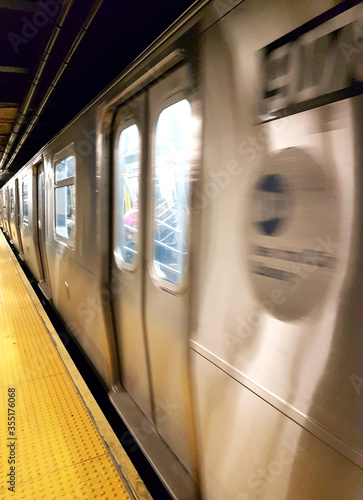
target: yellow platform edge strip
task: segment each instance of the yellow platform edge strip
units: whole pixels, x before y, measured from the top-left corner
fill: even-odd
[[[121,444],[81,376],[72,359],[65,348],[47,315],[41,303],[33,289],[11,249],[2,232],[0,230],[0,234],[4,241],[12,261],[29,295],[40,318],[68,373],[73,384],[78,392],[91,419],[99,435],[127,490],[133,500],[152,500],[151,496]]]

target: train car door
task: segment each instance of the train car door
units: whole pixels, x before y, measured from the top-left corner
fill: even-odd
[[[36,180],[36,184],[35,188],[36,194],[36,201],[33,205],[37,218],[37,239],[40,258],[41,261],[42,277],[38,285],[41,290],[49,301],[51,298],[50,278],[47,259],[46,248],[46,222],[45,199],[45,180],[44,167],[42,162],[41,162],[35,166]]]
[[[113,247],[111,291],[121,370],[122,386],[151,423],[153,428],[136,437],[158,470],[158,459],[148,447],[155,442],[151,436],[153,431],[164,444],[164,473],[160,473],[171,491],[179,498],[194,498],[196,494],[196,459],[189,379],[188,353],[189,285],[188,267],[191,136],[193,116],[191,102],[188,96],[190,85],[189,69],[186,64],[164,75],[147,90],[120,106],[114,121],[114,172]],[[111,399],[124,418],[122,395],[110,394]],[[171,450],[170,458],[165,459],[166,449]],[[168,479],[165,470],[168,466],[171,472]]]
[[[149,121],[150,131],[149,162],[150,166],[148,182],[149,190],[147,237],[147,268],[145,274],[145,317],[150,353],[151,372],[155,410],[155,424],[160,434],[192,476],[196,466],[195,461],[193,435],[193,419],[190,394],[188,357],[189,341],[189,271],[190,193],[191,155],[193,122],[192,101],[190,94],[191,85],[188,66],[184,65],[161,79],[149,90]]]
[[[113,298],[117,338],[120,350],[119,354],[122,373],[122,384],[134,401],[148,418],[152,419],[152,406],[148,356],[143,314],[143,280],[144,266],[143,259],[144,249],[143,226],[143,198],[140,187],[144,176],[144,169],[146,144],[145,123],[145,94],[142,94],[121,107],[118,111],[114,125],[114,204],[113,259],[111,291]]]
[[[19,257],[23,260],[24,260],[23,246],[21,232],[21,220],[20,199],[21,199],[20,192],[19,180],[15,178],[15,216],[16,238],[16,246],[19,253]]]

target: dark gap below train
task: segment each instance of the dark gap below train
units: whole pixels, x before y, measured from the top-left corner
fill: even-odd
[[[161,481],[145,457],[110,401],[108,397],[107,389],[104,383],[93,368],[82,350],[52,305],[45,298],[38,286],[38,282],[20,258],[15,249],[6,238],[12,250],[43,307],[59,337],[82,377],[112,428],[131,461],[136,469],[152,497],[158,500],[171,500],[171,498]]]

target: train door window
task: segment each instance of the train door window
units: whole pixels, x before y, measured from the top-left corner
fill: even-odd
[[[15,203],[14,202],[14,191],[12,187],[10,190],[10,214],[11,218],[14,218]]]
[[[117,212],[115,238],[115,258],[118,265],[131,269],[134,264],[135,258],[138,252],[139,194],[140,149],[140,135],[138,127],[135,123],[121,131],[118,142],[117,159],[116,186],[117,192],[116,196]]]
[[[188,100],[184,99],[164,109],[159,116],[156,129],[154,148],[154,267],[158,276],[167,281],[178,285],[183,281],[187,260],[187,238],[189,218],[189,194],[192,116],[191,106]]]
[[[22,182],[22,199],[23,219],[23,223],[24,225],[28,225],[29,218],[28,209],[28,189],[27,180],[25,176]]]
[[[55,179],[54,188],[55,194],[54,198],[55,202],[55,235],[66,243],[73,243],[75,234],[75,159],[74,155],[70,155],[55,164]]]

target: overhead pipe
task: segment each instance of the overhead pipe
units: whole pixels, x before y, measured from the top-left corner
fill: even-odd
[[[37,109],[34,113],[33,117],[21,138],[11,158],[6,166],[6,170],[8,170],[21,148],[36,124],[40,116],[54,89],[71,59],[97,13],[103,2],[103,0],[96,0],[91,9],[85,21],[82,25],[71,47],[63,61],[58,71],[50,85]]]
[[[56,41],[60,33],[74,0],[66,0],[62,5],[61,9],[53,28],[52,32],[39,63],[34,77],[30,85],[30,87],[18,111],[16,119],[2,158],[0,164],[0,169],[4,170],[3,164],[4,165],[28,113],[33,99],[38,87],[45,68]]]

